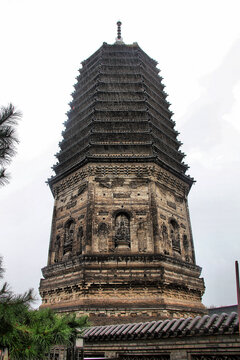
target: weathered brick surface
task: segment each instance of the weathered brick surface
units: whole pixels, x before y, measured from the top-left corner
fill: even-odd
[[[169,354],[170,359],[179,360],[192,360],[194,355],[202,356],[201,360],[210,359],[208,360],[215,359],[216,360],[215,356],[220,359],[230,360],[231,359],[240,359],[240,339],[238,334],[228,335],[230,334],[220,334],[217,336],[200,336],[184,337],[184,339],[173,337],[175,338],[160,338],[149,340],[139,339],[138,341],[134,340],[117,341],[85,342],[85,354],[86,356],[91,353],[93,358],[96,353],[101,351],[103,356],[107,352],[112,352],[118,357],[124,357],[124,354],[139,356],[139,359],[145,359],[143,357],[151,354],[156,357],[162,354]]]
[[[42,270],[45,278],[41,281],[40,292],[43,298],[43,306],[50,306],[60,311],[77,311],[79,315],[86,313],[94,323],[108,323],[110,318],[113,323],[129,321],[129,316],[137,321],[146,321],[146,319],[194,316],[205,311],[200,299],[205,289],[203,282],[199,277],[201,270],[195,263],[194,251],[186,197],[188,186],[183,182],[155,164],[141,165],[130,164],[126,165],[111,164],[107,166],[88,165],[53,186],[55,200],[53,222],[50,244],[48,266]]]
[[[170,359],[173,360],[187,360],[188,358],[187,351],[183,350],[173,350],[172,352],[171,350]]]

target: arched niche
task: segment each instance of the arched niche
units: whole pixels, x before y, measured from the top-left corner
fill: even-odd
[[[181,253],[180,239],[179,228],[180,228],[178,222],[173,218],[172,218],[169,220],[170,236],[172,244],[172,249],[177,252],[180,253]]]
[[[63,251],[63,255],[67,254],[69,255],[72,253],[74,236],[75,226],[75,220],[71,218],[65,223],[64,230],[64,240]]]
[[[130,234],[130,217],[131,219],[129,212],[125,211],[119,211],[114,213],[114,226],[115,234],[114,238],[115,248],[119,250],[129,249],[131,247]]]

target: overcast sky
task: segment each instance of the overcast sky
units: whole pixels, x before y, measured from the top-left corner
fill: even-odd
[[[50,190],[45,182],[52,174],[51,167],[56,161],[54,155],[57,151],[73,88],[81,61],[87,58],[105,42],[112,44],[115,40],[117,19],[122,21],[122,34],[125,44],[137,42],[148,55],[158,61],[161,72],[176,123],[176,128],[180,133],[179,138],[184,144],[182,149],[187,155],[185,161],[190,165],[189,174],[197,180],[189,195],[190,210],[197,262],[203,269],[202,274],[205,280],[206,290],[203,301],[206,306],[216,306],[236,304],[234,261],[240,259],[240,195],[239,186],[240,168],[239,164],[240,152],[240,2],[232,0],[155,0],[142,1],[128,0],[97,0],[93,1],[57,0],[0,0],[0,31],[1,37],[0,76],[0,105],[7,105],[10,101],[24,114],[18,128],[20,142],[17,155],[9,168],[11,175],[11,184],[0,188],[0,253],[4,258],[5,275],[15,292],[22,293],[32,286],[37,294],[42,267],[46,266],[53,205],[53,200]]]

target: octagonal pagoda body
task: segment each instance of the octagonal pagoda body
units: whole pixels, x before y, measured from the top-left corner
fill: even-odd
[[[172,116],[156,62],[143,52],[137,44],[128,45],[118,42],[113,45],[105,44],[82,64],[73,95],[71,106],[57,157],[59,162],[54,166],[56,175],[48,181],[55,200],[53,215],[48,264],[43,270],[43,277],[40,284],[40,292],[43,301],[41,307],[53,307],[58,312],[75,312],[89,315],[92,322],[99,323],[129,322],[129,316],[139,321],[162,317],[183,317],[205,313],[201,300],[205,285],[200,277],[201,269],[196,264],[188,208],[187,198],[193,179],[186,175],[187,165],[183,163],[184,154],[179,150],[180,145]]]

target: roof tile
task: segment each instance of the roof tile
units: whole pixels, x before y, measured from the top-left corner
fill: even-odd
[[[230,314],[223,313],[221,314],[205,315],[202,317],[198,316],[194,318],[169,319],[142,323],[132,323],[116,325],[96,326],[85,330],[84,336],[86,341],[96,341],[100,340],[107,341],[112,339],[119,340],[125,338],[136,339],[141,337],[146,338],[159,337],[157,338],[171,336],[175,337],[184,336],[193,336],[200,333],[205,336],[213,334],[220,335],[223,333],[238,333],[238,318],[237,313],[233,312]]]

